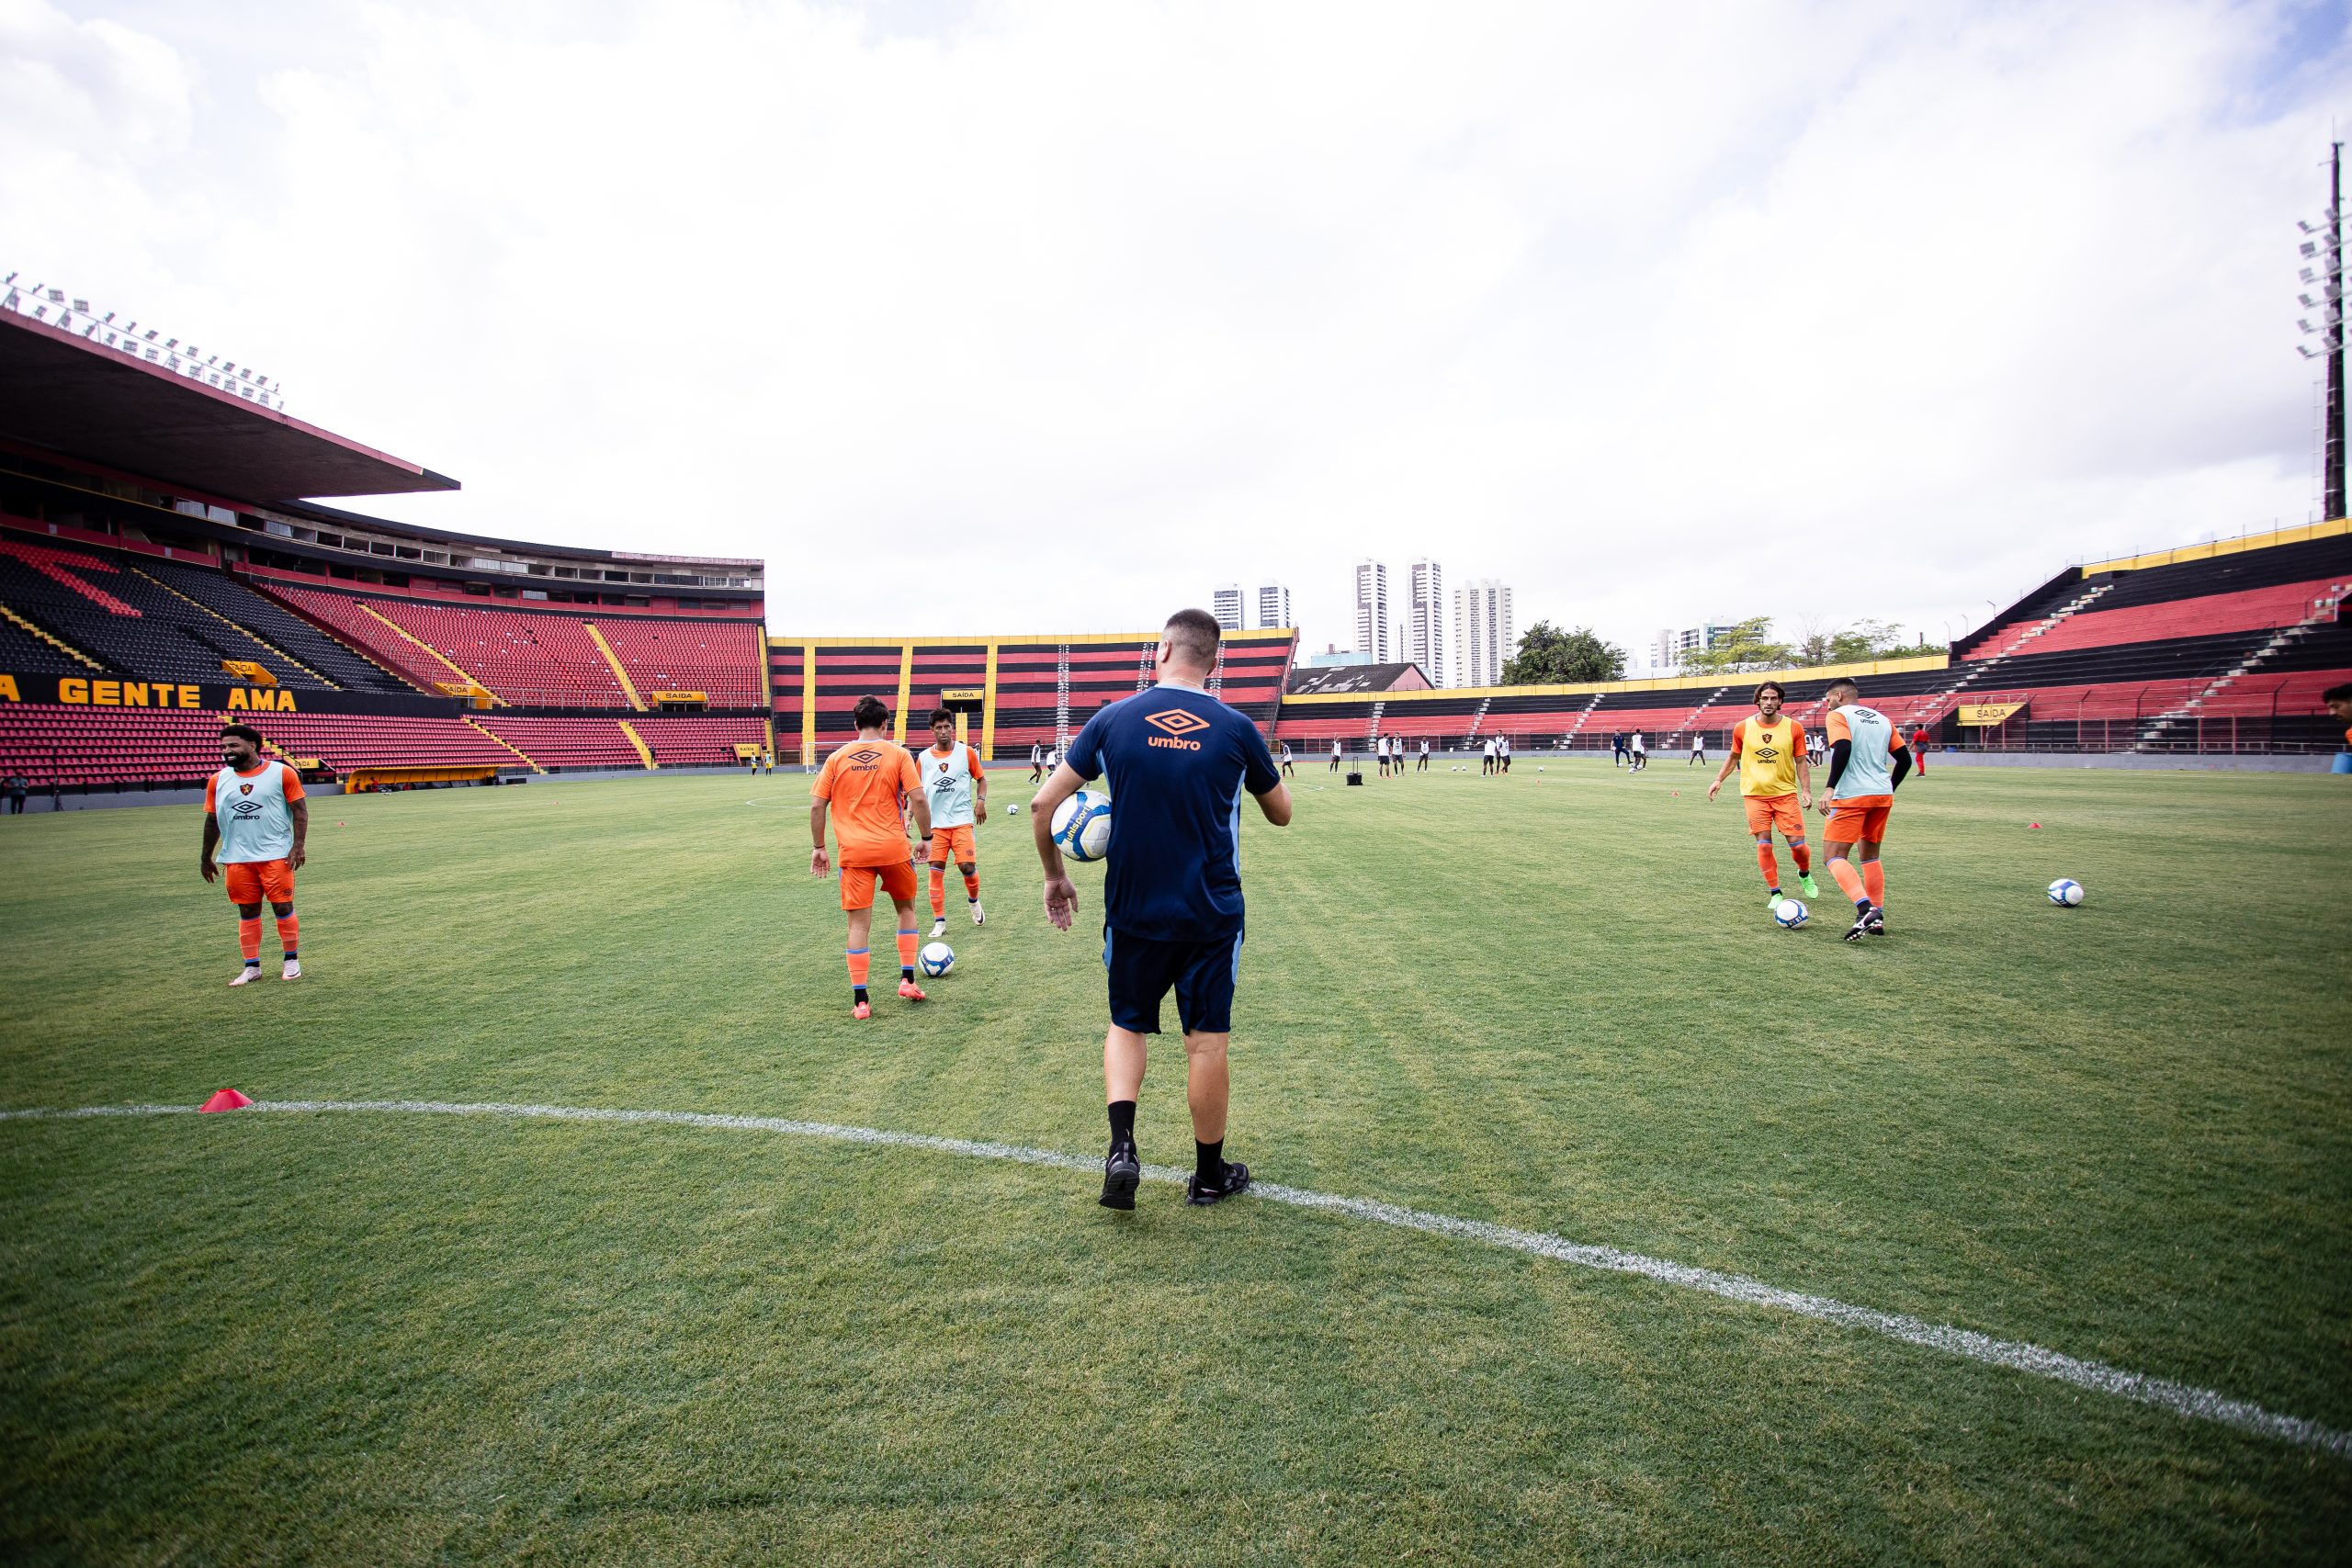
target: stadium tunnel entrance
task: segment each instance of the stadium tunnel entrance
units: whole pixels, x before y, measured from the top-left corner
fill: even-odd
[[[985,707],[985,690],[977,688],[953,688],[941,691],[938,705],[948,709],[956,714],[956,731],[958,741],[969,745],[974,744],[972,730],[974,725],[981,720]]]

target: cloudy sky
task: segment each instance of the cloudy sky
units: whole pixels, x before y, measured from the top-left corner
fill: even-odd
[[[1311,646],[1350,639],[1351,561],[1435,556],[1452,577],[1510,581],[1521,618],[1588,623],[1638,651],[1661,625],[1770,613],[1784,626],[1880,615],[1942,639],[2071,561],[2306,520],[2315,508],[2313,376],[2296,352],[2296,220],[2324,205],[2327,140],[2352,118],[2352,11],[2339,2],[1712,5],[1125,3],[1119,0],[456,5],[230,0],[0,0],[0,272],[19,269],[278,376],[294,414],[461,479],[462,493],[345,504],[466,532],[597,546],[766,557],[772,624],[807,633],[1134,628],[1231,579],[1288,581]]]

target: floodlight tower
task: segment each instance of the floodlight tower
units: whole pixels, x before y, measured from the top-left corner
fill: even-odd
[[[2304,333],[2318,335],[2321,346],[2298,345],[2304,358],[2325,358],[2326,384],[2323,441],[2324,520],[2335,520],[2346,515],[2346,473],[2345,344],[2341,206],[2341,141],[2331,144],[2331,195],[2320,223],[2299,222],[2306,237],[2300,247],[2301,256],[2316,264],[2301,269],[2301,280],[2320,289],[2318,299],[2308,293],[2299,296],[2301,304],[2318,312],[2319,325],[2307,317],[2298,321]]]

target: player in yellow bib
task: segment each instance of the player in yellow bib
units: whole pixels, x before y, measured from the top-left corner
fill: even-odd
[[[1818,888],[1810,874],[1811,857],[1803,814],[1812,804],[1805,732],[1794,719],[1781,716],[1785,690],[1778,682],[1767,681],[1755,689],[1756,716],[1741,720],[1733,728],[1730,751],[1706,795],[1711,803],[1736,768],[1741,774],[1741,793],[1759,868],[1769,889],[1768,906],[1783,897],[1772,840],[1776,827],[1785,840],[1798,874],[1798,886],[1807,899],[1818,897]]]

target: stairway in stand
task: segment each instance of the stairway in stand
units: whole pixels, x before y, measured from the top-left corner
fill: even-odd
[[[2264,645],[2209,682],[2195,697],[2156,716],[2143,728],[2132,749],[2144,751],[2166,745],[2176,727],[2197,722],[2199,709],[2223,691],[2310,634],[2317,626],[2338,620],[2343,598],[2348,585],[2339,581],[2311,601],[2305,615],[2294,624],[2276,630]]]

